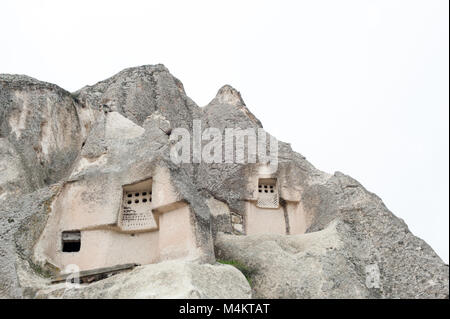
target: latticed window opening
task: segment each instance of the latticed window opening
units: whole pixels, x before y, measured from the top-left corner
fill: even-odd
[[[257,206],[263,208],[279,208],[279,199],[277,187],[276,179],[259,179],[258,186],[258,197]]]
[[[126,203],[126,205],[139,204],[150,204],[152,201],[152,191],[150,190],[148,191],[136,192],[132,191],[128,192],[125,192],[124,200]]]
[[[155,227],[156,225],[152,212],[152,185],[150,180],[145,182],[141,182],[133,185],[125,186],[123,192],[123,199],[121,213],[119,221],[119,225],[123,231],[136,231],[143,230]]]

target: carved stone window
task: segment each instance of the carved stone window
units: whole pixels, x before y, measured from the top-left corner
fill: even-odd
[[[149,230],[156,227],[156,223],[152,213],[152,179],[123,187],[123,200],[118,224],[121,229],[125,231],[132,231]]]
[[[263,208],[279,208],[279,198],[277,186],[277,179],[259,179],[258,186],[258,197],[257,206]]]
[[[65,252],[79,252],[81,247],[81,235],[80,231],[66,231],[62,232],[62,251]]]

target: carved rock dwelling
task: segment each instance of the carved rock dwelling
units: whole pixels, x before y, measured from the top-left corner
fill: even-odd
[[[448,267],[426,243],[412,234],[405,223],[390,212],[379,198],[350,177],[338,172],[330,174],[318,170],[286,143],[277,141],[278,164],[275,172],[260,163],[174,163],[171,159],[172,131],[181,127],[192,133],[194,120],[201,120],[202,129],[215,128],[222,133],[227,129],[262,129],[262,124],[248,109],[238,91],[228,85],[223,86],[208,105],[200,107],[187,96],[181,83],[161,64],[126,69],[110,78],[71,93],[55,85],[18,75],[0,75],[0,298],[352,298],[448,298]],[[64,282],[75,264],[85,277],[80,288],[68,289]],[[224,262],[241,265],[240,271]]]

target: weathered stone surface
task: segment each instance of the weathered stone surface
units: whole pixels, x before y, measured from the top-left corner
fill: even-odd
[[[237,260],[255,271],[252,278],[254,297],[267,298],[448,298],[449,269],[429,246],[422,240],[411,234],[404,222],[393,215],[375,195],[368,192],[356,181],[340,173],[336,173],[325,184],[312,186],[304,190],[309,202],[314,204],[314,213],[315,219],[307,234],[291,236],[272,235],[246,236],[219,235],[215,241],[216,257],[229,260]]]
[[[196,299],[201,298],[220,298],[224,299],[243,298],[251,298],[251,289],[244,275],[232,266],[217,264],[200,264],[177,261],[167,261],[161,263],[138,267],[129,272],[119,274],[77,289],[66,289],[65,283],[52,286],[37,292],[36,298],[105,298],[112,299],[131,298],[148,299],[163,298],[167,299],[178,298]]]
[[[146,118],[156,111],[171,121],[174,127],[191,127],[193,114],[198,111],[197,105],[190,99],[186,95],[182,83],[170,74],[166,67],[162,65],[147,65],[145,66],[125,69],[114,76],[98,83],[92,86],[87,86],[76,92],[74,94],[83,104],[95,110],[101,110],[105,112],[116,111],[137,124],[142,125]]]
[[[167,135],[170,135],[172,129],[170,121],[167,120],[159,111],[155,111],[148,117],[147,118],[143,124],[143,128],[148,129],[154,127],[154,128],[158,128]]]
[[[71,94],[55,85],[39,81],[26,76],[16,75],[0,75],[0,152],[1,156],[0,161],[0,196],[4,196],[8,193],[22,193],[30,192],[60,180],[68,174],[71,165],[77,157],[86,134],[86,110],[73,98]]]
[[[39,285],[42,280],[41,276],[45,275],[40,267],[36,266],[32,261],[33,247],[41,234],[48,218],[51,203],[60,186],[54,185],[39,190],[29,194],[11,196],[0,203],[0,298],[19,298],[24,296],[24,287],[21,283],[21,278],[25,278],[32,277],[33,285]],[[20,277],[19,273],[25,275]]]
[[[54,217],[56,202],[65,200],[62,211],[79,204],[64,193],[69,187],[79,188],[82,199],[100,208],[110,225],[116,223],[121,187],[158,173],[171,180],[171,201],[189,205],[193,224],[200,233],[196,245],[202,252],[201,264],[189,262],[165,262],[140,268],[126,274],[118,275],[64,295],[69,298],[134,297],[156,298],[160,297],[249,298],[245,278],[234,268],[207,264],[214,262],[214,257],[238,261],[255,270],[252,275],[253,297],[269,298],[448,298],[448,268],[427,244],[410,233],[404,222],[393,215],[377,196],[367,191],[356,181],[341,173],[329,174],[319,171],[286,143],[278,142],[278,165],[277,178],[282,201],[301,202],[308,234],[291,236],[275,235],[242,236],[245,220],[245,201],[256,200],[255,186],[261,167],[257,164],[189,164],[175,165],[170,159],[170,133],[177,127],[192,129],[194,119],[201,120],[202,129],[213,126],[223,132],[225,128],[244,129],[262,128],[260,121],[249,111],[239,92],[227,85],[221,88],[214,99],[204,108],[200,108],[185,94],[182,84],[162,65],[129,68],[108,79],[71,94],[56,86],[24,76],[0,74],[0,297],[36,297],[61,297],[60,286],[49,287],[44,274],[55,270],[41,258],[39,239],[44,236],[49,217]],[[160,280],[167,278],[174,286],[166,285]]]
[[[333,224],[321,231],[309,234],[288,236],[278,235],[253,235],[247,236],[219,235],[216,241],[216,253],[218,258],[237,261],[250,268],[252,275],[251,280],[255,298],[366,298],[371,297],[371,293],[365,286],[364,280],[361,276],[349,257],[345,248],[345,242],[341,239],[337,230],[338,225]]]

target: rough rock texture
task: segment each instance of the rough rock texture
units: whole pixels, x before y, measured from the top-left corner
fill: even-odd
[[[201,237],[197,237],[197,245],[202,254],[201,259],[205,261],[214,261],[213,248],[210,227],[210,212],[203,199],[197,194],[196,189],[189,174],[175,166],[169,158],[168,136],[164,131],[167,127],[167,123],[162,116],[156,115],[149,116],[143,124],[144,128],[136,124],[119,113],[114,111],[99,114],[85,143],[73,167],[72,172],[62,187],[62,190],[55,202],[55,206],[63,207],[59,211],[69,211],[75,204],[73,198],[90,204],[85,215],[78,218],[91,218],[96,220],[90,224],[94,227],[115,224],[122,201],[119,195],[122,191],[122,185],[126,185],[157,175],[161,168],[168,172],[171,181],[176,190],[177,199],[187,201],[193,211],[193,222],[199,230]],[[45,267],[45,261],[41,253],[41,247],[38,242],[34,260],[40,266]],[[47,226],[44,236],[59,232],[56,225],[52,224]]]
[[[74,93],[81,103],[94,110],[113,111],[118,112],[132,121],[139,125],[143,124],[147,117],[156,111],[158,111],[166,118],[170,120],[174,127],[190,127],[194,113],[198,111],[198,107],[191,99],[186,96],[183,85],[180,81],[171,75],[165,66],[161,65],[149,65],[136,68],[129,68],[122,71],[109,79],[99,82],[92,86],[87,86]]]
[[[377,196],[367,191],[356,181],[341,173],[329,174],[319,171],[286,143],[278,142],[278,179],[281,197],[290,201],[301,201],[309,227],[306,234],[291,236],[272,235],[250,236],[235,236],[229,221],[244,215],[244,201],[255,199],[252,176],[258,175],[258,164],[189,164],[175,165],[170,159],[170,133],[176,128],[193,129],[193,119],[201,120],[202,130],[207,127],[244,129],[262,128],[262,124],[247,108],[239,92],[227,85],[221,88],[214,99],[202,109],[186,96],[182,84],[162,65],[129,68],[106,80],[70,93],[54,85],[20,75],[0,75],[0,297],[61,297],[58,286],[48,287],[47,272],[53,271],[36,260],[36,244],[43,233],[54,202],[68,184],[106,191],[151,175],[156,166],[167,168],[178,197],[190,205],[197,226],[203,234],[197,243],[204,251],[203,263],[214,263],[214,257],[239,262],[254,270],[251,275],[253,297],[271,298],[448,298],[448,268],[425,242],[411,234],[404,222],[393,215]],[[80,290],[68,292],[64,297],[204,297],[243,298],[249,296],[245,279],[235,268],[216,265],[174,262],[148,266],[92,284]],[[118,204],[118,198],[95,196],[87,199],[96,203]],[[160,282],[161,278],[173,279],[174,286],[166,286]],[[212,255],[213,239],[216,255]]]
[[[332,223],[326,229],[310,234],[285,236],[281,235],[257,235],[247,236],[219,235],[216,244],[216,251],[218,258],[237,261],[250,269],[252,286],[255,298],[364,298],[375,297],[375,293],[366,288],[365,280],[357,266],[352,263],[352,253],[346,249],[345,242],[337,229],[345,226]]]
[[[244,275],[234,267],[226,265],[216,264],[215,265],[190,263],[177,261],[167,261],[161,263],[138,267],[129,272],[119,274],[103,280],[87,285],[83,285],[79,288],[68,289],[65,283],[59,284],[47,289],[39,291],[35,297],[40,298],[101,298],[112,299],[131,298],[148,299],[163,298],[167,299],[178,298],[186,299],[211,298],[231,299],[235,298],[244,299],[251,297],[251,289]]]
[[[18,298],[24,296],[24,290],[18,275],[23,269],[27,269],[25,272],[42,276],[46,274],[32,262],[33,247],[43,230],[48,217],[50,204],[60,185],[52,185],[54,186],[44,188],[29,194],[11,196],[0,203],[0,292],[0,298],[14,297]],[[34,282],[40,282],[39,278]]]
[[[355,180],[341,173],[336,173],[323,185],[315,185],[305,191],[311,203],[315,202],[315,219],[307,234],[287,236],[276,235],[238,236],[219,234],[215,243],[217,258],[238,261],[253,270],[252,281],[254,297],[267,298],[449,298],[449,268],[424,241],[413,235],[403,221],[393,215],[376,195],[368,192]]]
[[[4,197],[11,193],[30,192],[60,180],[68,174],[72,163],[76,158],[86,133],[82,119],[85,112],[82,106],[76,102],[70,93],[52,84],[41,82],[26,76],[0,75],[0,173],[0,197]]]

